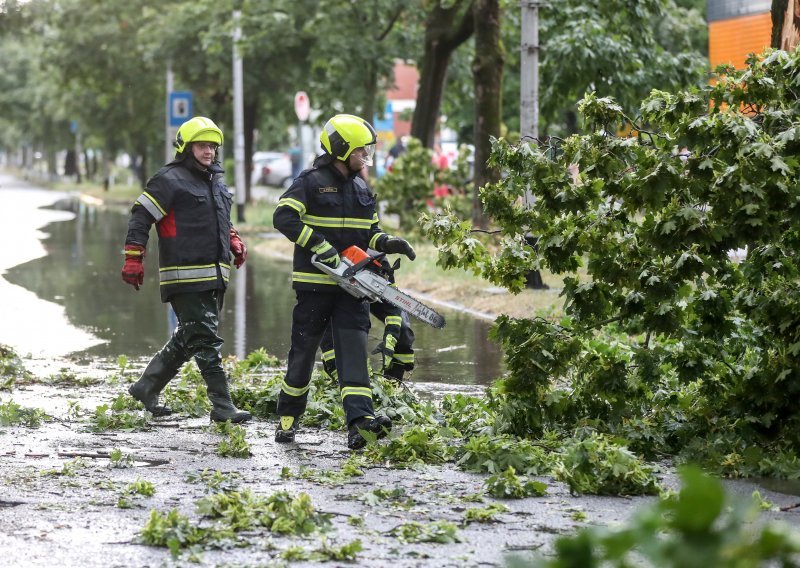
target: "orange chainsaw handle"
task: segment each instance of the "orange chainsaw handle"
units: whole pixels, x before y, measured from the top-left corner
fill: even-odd
[[[346,278],[354,274],[362,269],[371,262],[378,268],[382,268],[379,260],[385,256],[385,253],[381,253],[373,257],[369,255],[362,249],[356,245],[352,245],[346,249],[341,254],[341,256],[348,259],[352,264],[345,272],[343,275]]]

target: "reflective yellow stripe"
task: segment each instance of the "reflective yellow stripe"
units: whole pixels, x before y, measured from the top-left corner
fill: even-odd
[[[373,223],[372,219],[354,218],[325,217],[310,215],[302,215],[303,222],[309,225],[330,228],[342,228],[369,229]]]
[[[281,198],[278,203],[276,208],[282,206],[287,206],[297,211],[301,215],[305,214],[306,209],[305,205],[301,202],[295,199],[291,198]]]
[[[146,191],[134,202],[139,204],[147,210],[154,218],[157,222],[167,215],[166,213],[159,203]]]
[[[369,242],[369,248],[376,249],[376,243],[379,238],[385,235],[386,235],[386,233],[380,232],[374,235],[373,235]]]
[[[372,399],[372,393],[370,388],[364,387],[343,387],[341,391],[341,397],[343,401],[346,396],[363,396]]]
[[[292,275],[292,281],[296,282],[331,285],[336,286],[335,281],[328,275],[320,273],[315,273],[293,272]]]
[[[306,246],[310,238],[313,233],[312,229],[305,224],[296,242],[299,246],[304,247]]]
[[[125,256],[141,256],[145,253],[143,251],[135,250],[125,250],[124,253]]]
[[[393,358],[402,363],[409,364],[413,364],[415,358],[414,354],[404,354],[394,353]]]
[[[299,388],[293,387],[287,384],[284,379],[281,384],[281,390],[288,395],[298,397],[304,395],[308,391],[310,387],[310,383],[303,388]]]
[[[401,326],[402,322],[402,317],[400,316],[387,316],[385,319],[385,325],[389,326],[392,325]]]
[[[335,353],[333,349],[323,352],[322,356],[322,360],[327,362],[328,361],[333,360],[335,357]]]

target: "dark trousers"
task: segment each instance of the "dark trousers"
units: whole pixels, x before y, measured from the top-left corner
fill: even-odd
[[[211,290],[209,291],[174,294],[169,300],[177,318],[178,324],[172,336],[159,353],[167,365],[176,369],[193,357],[204,377],[224,372],[222,368],[221,348],[223,344],[222,338],[218,336],[219,314],[222,308],[224,296],[224,290]]]
[[[278,397],[277,412],[280,416],[300,416],[306,408],[308,388],[321,339],[330,322],[335,355],[338,365],[342,402],[348,424],[361,417],[374,415],[367,361],[367,337],[370,324],[368,304],[336,289],[329,292],[296,291],[297,301],[293,311],[291,347],[288,358],[288,368]]]
[[[385,371],[397,367],[405,371],[411,371],[414,367],[414,354],[413,345],[415,338],[414,333],[410,326],[409,317],[406,312],[386,302],[380,301],[369,304],[369,312],[384,324],[387,316],[397,316],[401,318],[401,322],[399,334],[392,359]],[[321,339],[320,348],[322,352],[323,368],[330,377],[338,380],[338,374],[335,355],[332,330],[329,326],[325,331]],[[384,331],[384,341],[387,332]]]

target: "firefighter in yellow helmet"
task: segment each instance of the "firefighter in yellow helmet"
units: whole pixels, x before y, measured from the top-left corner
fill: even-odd
[[[297,298],[293,312],[291,348],[288,357],[288,368],[279,393],[277,408],[280,419],[275,438],[280,444],[294,441],[300,418],[306,407],[310,379],[321,338],[330,321],[342,400],[348,427],[348,448],[359,449],[367,443],[361,432],[367,430],[383,437],[391,428],[391,420],[374,412],[367,362],[367,336],[370,325],[368,305],[339,288],[331,278],[312,265],[311,258],[315,253],[320,261],[335,267],[340,263],[339,252],[352,245],[389,253],[401,253],[413,260],[416,255],[408,241],[384,233],[379,225],[374,196],[365,180],[357,174],[365,167],[372,164],[377,134],[368,122],[354,115],[339,114],[326,123],[320,137],[323,154],[317,157],[312,167],[302,172],[280,199],[273,218],[274,226],[295,244],[292,279]]]
[[[211,420],[243,422],[251,418],[250,413],[238,410],[232,403],[220,353],[223,340],[217,335],[219,315],[230,275],[231,256],[237,269],[246,261],[247,249],[230,221],[232,197],[223,180],[223,171],[217,160],[217,151],[223,142],[223,133],[211,119],[195,117],[180,125],[174,143],[176,151],[174,160],[162,167],[147,183],[144,191],[132,206],[125,243],[125,260],[121,279],[138,290],[144,280],[143,262],[151,226],[155,223],[158,235],[160,294],[162,302],[170,302],[179,322],[171,338],[152,359],[137,382],[129,388],[129,393],[157,417],[170,414],[172,409],[158,404],[159,394],[189,358],[194,358],[206,383],[209,398],[212,403]]]

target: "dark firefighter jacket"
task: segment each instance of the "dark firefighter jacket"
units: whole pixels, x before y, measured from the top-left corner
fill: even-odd
[[[192,156],[182,161],[173,161],[163,167],[147,182],[145,190],[133,205],[125,244],[147,245],[151,224],[156,223],[158,236],[161,300],[166,303],[174,293],[196,292],[226,288],[230,273],[230,219],[232,196],[224,184],[221,166],[214,162],[205,173],[192,166]]]
[[[375,198],[364,180],[357,176],[345,177],[331,164],[304,170],[280,199],[273,218],[274,226],[295,244],[294,248],[292,281],[294,289],[317,291],[334,291],[336,285],[330,276],[324,274],[311,264],[312,248],[326,240],[340,253],[349,246],[356,245],[365,251],[370,248],[380,251],[389,236],[380,230],[375,205]]]

